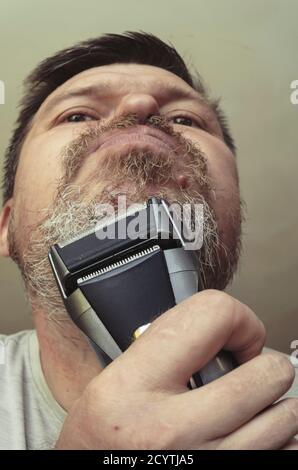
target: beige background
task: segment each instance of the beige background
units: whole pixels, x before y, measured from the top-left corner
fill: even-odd
[[[223,97],[223,104],[228,113],[239,150],[239,166],[243,196],[247,204],[248,215],[245,227],[244,250],[240,271],[229,291],[254,309],[266,324],[268,331],[268,344],[289,353],[291,340],[298,339],[298,258],[297,251],[298,237],[297,192],[298,106],[290,103],[290,83],[298,77],[298,30],[297,26],[298,0],[252,0],[248,1],[224,0],[156,0],[144,1],[136,0],[114,1],[93,0],[75,1],[0,0],[0,78],[6,84],[6,103],[0,106],[0,154],[2,158],[17,113],[16,106],[21,93],[21,82],[38,61],[57,50],[80,40],[107,32],[122,32],[126,30],[142,30],[157,34],[163,39],[172,41],[190,64],[195,65],[215,93]],[[30,314],[25,302],[17,269],[7,260],[0,260],[1,332],[9,333],[31,326]]]

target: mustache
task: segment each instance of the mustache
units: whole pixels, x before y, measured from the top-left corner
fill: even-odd
[[[108,122],[91,127],[84,131],[76,138],[64,147],[61,152],[61,156],[63,175],[60,180],[59,189],[63,188],[75,178],[83,165],[92,148],[98,139],[105,134],[117,129],[124,129],[131,128],[139,124],[139,120],[136,114],[126,114],[128,115],[116,116]],[[194,145],[190,140],[185,138],[180,132],[174,130],[167,117],[156,115],[151,115],[147,120],[145,125],[156,129],[171,137],[176,143],[175,149],[171,151],[171,155],[163,156],[168,160],[164,167],[170,168],[173,164],[172,160],[174,156],[179,157],[180,165],[183,165],[183,162],[187,156],[191,156],[191,160],[195,163],[196,168],[201,174],[201,179],[202,189],[211,190],[210,181],[207,175],[207,160],[204,154],[200,148],[199,144]],[[101,163],[101,170],[107,170],[102,174],[106,177],[109,177],[109,173],[115,163],[115,154],[113,159],[109,159],[109,154],[107,154],[105,161]],[[157,162],[152,161],[151,166],[157,165]],[[159,158],[160,166],[163,158]],[[151,153],[147,152],[149,158]]]

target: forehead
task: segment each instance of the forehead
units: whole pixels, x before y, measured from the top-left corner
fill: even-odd
[[[112,64],[110,65],[96,67],[86,70],[72,77],[52,92],[43,103],[41,108],[54,104],[59,99],[70,93],[75,92],[87,87],[99,86],[98,91],[105,94],[118,95],[131,92],[149,92],[161,95],[167,92],[173,94],[182,95],[191,99],[196,99],[204,101],[203,97],[182,79],[176,75],[164,69],[155,66],[135,64]]]

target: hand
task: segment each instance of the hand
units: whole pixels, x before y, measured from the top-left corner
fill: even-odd
[[[249,308],[225,293],[213,290],[206,290],[191,297],[157,318],[145,332],[130,347],[87,386],[83,394],[70,411],[56,445],[57,449],[257,449],[279,449],[287,444],[298,431],[298,399],[287,399],[273,405],[290,387],[294,379],[294,369],[285,355],[276,352],[260,355],[265,339],[264,325]],[[224,376],[198,389],[188,390],[187,383],[192,374],[199,370],[223,348],[233,352],[240,366]]]

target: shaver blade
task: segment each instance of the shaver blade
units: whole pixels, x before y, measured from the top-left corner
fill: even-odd
[[[154,246],[143,250],[132,255],[122,259],[119,261],[115,263],[110,264],[103,268],[96,271],[94,271],[89,274],[78,279],[77,283],[79,285],[86,281],[88,281],[101,275],[114,270],[115,269],[128,264],[131,262],[143,257],[160,249],[159,245],[154,245]]]

